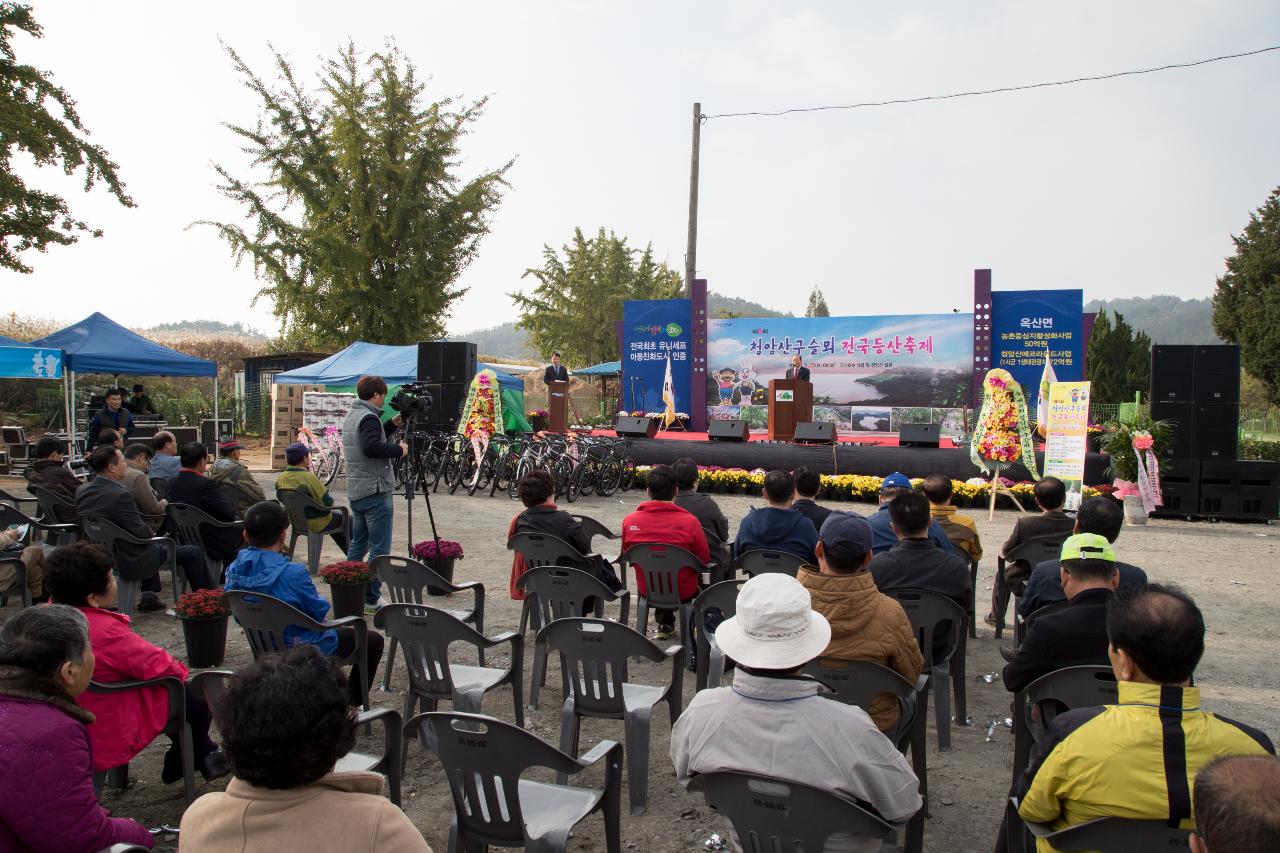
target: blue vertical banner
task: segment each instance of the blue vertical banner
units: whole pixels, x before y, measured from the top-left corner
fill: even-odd
[[[692,308],[690,299],[625,301],[623,313],[623,350],[621,355],[624,384],[622,390],[623,408],[629,411],[661,412],[664,408],[662,392],[668,357],[670,353],[676,411],[690,413],[692,407],[691,388],[691,326]]]
[[[1004,368],[1020,383],[1028,401],[1036,399],[1047,348],[1058,382],[1076,382],[1084,379],[1083,290],[1067,290],[995,291],[992,295],[992,345],[991,366]]]

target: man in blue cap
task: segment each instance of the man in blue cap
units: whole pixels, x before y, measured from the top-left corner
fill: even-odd
[[[893,530],[888,510],[889,502],[900,494],[905,494],[914,490],[910,480],[899,471],[886,476],[882,482],[879,498],[879,511],[868,518],[873,535],[872,554],[879,554],[889,550],[898,542],[898,536]],[[936,520],[930,523],[927,538],[946,553],[956,553],[942,528]]]

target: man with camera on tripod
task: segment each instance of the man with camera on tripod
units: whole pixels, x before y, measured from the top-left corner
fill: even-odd
[[[348,497],[352,518],[352,539],[346,555],[348,561],[360,561],[391,553],[394,483],[391,461],[407,455],[408,447],[404,442],[394,443],[386,441],[387,436],[404,421],[398,414],[384,425],[381,420],[388,387],[380,376],[362,376],[357,384],[357,401],[342,424],[342,437],[346,468]],[[378,607],[381,585],[375,580],[368,584],[366,595],[366,610],[372,612]]]

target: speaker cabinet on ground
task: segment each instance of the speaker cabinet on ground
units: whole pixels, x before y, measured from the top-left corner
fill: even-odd
[[[1160,481],[1162,497],[1162,506],[1157,508],[1155,514],[1159,516],[1191,516],[1199,514],[1200,476],[1200,460],[1192,458],[1178,458],[1162,463],[1160,467]]]
[[[899,445],[903,447],[923,447],[938,448],[940,444],[940,424],[926,423],[902,423],[899,428]]]
[[[1235,517],[1239,511],[1238,477],[1235,462],[1202,460],[1200,474],[1200,515],[1206,516]]]
[[[1240,347],[1233,345],[1209,345],[1195,347],[1195,402],[1200,403],[1238,403],[1240,384]]]
[[[629,437],[635,437],[654,438],[657,431],[657,419],[641,417],[619,416],[614,430],[618,436]]]
[[[442,358],[444,346],[443,342],[437,341],[418,341],[418,350],[417,371],[416,378],[418,382],[437,384],[442,383]]]
[[[179,448],[188,443],[192,442],[199,441],[198,427],[193,426],[169,426],[166,430],[173,434]]]
[[[1239,403],[1199,403],[1195,405],[1194,428],[1194,455],[1203,460],[1234,461],[1238,454]]]
[[[1153,345],[1151,353],[1151,368],[1150,373],[1152,402],[1192,402],[1196,401],[1195,390],[1195,363],[1196,347],[1191,345]]]
[[[793,438],[793,442],[799,444],[834,444],[836,440],[835,424],[827,422],[802,422],[797,424]]]
[[[1194,440],[1196,405],[1190,402],[1174,402],[1152,401],[1151,406],[1151,417],[1155,420],[1170,421],[1173,425],[1173,440],[1168,452],[1178,458],[1198,458]]]
[[[443,350],[441,360],[442,383],[470,383],[477,370],[477,346],[474,342],[456,341],[448,341],[443,343]]]
[[[211,457],[215,457],[217,453],[217,446],[222,440],[230,441],[233,437],[232,422],[230,418],[220,419],[216,422],[212,419],[205,419],[201,421],[201,441],[205,446]],[[155,434],[154,427],[151,435]]]
[[[746,420],[737,419],[729,420],[712,420],[709,425],[709,438],[713,441],[746,442],[749,436],[749,427]]]
[[[463,383],[450,383],[430,386],[428,390],[434,400],[434,404],[428,415],[428,422],[434,426],[450,429],[455,428],[461,415],[461,410],[468,392],[469,384]]]

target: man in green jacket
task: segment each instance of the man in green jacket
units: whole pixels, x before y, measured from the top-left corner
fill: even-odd
[[[305,444],[295,442],[287,447],[285,452],[287,467],[276,479],[276,491],[296,490],[307,494],[313,501],[326,507],[334,507],[334,501],[324,485],[310,469],[309,450]],[[307,508],[306,512],[310,533],[329,533],[338,547],[345,555],[350,543],[346,509],[339,507],[332,511]]]
[[[240,462],[240,453],[244,446],[238,442],[234,440],[220,443],[218,450],[219,459],[209,468],[208,476],[228,491],[228,495],[236,505],[238,517],[243,518],[249,507],[266,499],[263,490],[244,464]]]

